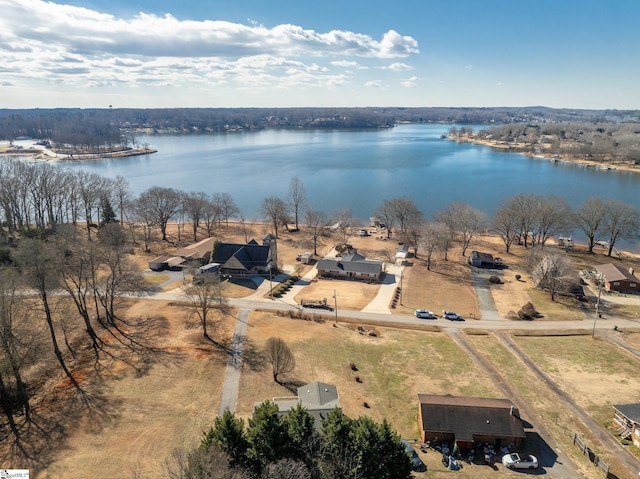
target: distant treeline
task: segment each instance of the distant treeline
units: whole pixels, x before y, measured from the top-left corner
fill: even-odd
[[[256,130],[271,128],[367,129],[391,127],[400,122],[419,123],[447,123],[463,125],[482,125],[538,122],[545,123],[571,122],[594,123],[640,122],[640,110],[591,110],[555,109],[543,107],[451,108],[410,108],[392,107],[386,108],[368,107],[364,108],[181,108],[159,109],[30,109],[19,110],[0,109],[0,139],[10,140],[22,137],[49,139],[60,145],[69,144],[91,148],[100,146],[125,145],[135,141],[134,133],[143,131],[154,133],[197,133]]]

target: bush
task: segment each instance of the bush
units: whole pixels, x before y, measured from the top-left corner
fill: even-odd
[[[531,302],[527,302],[517,313],[519,318],[525,320],[531,320],[536,318],[540,316],[539,311],[538,313],[534,306]]]
[[[516,274],[515,277],[516,280],[519,281],[521,280],[521,276],[520,274]]]
[[[494,275],[489,278],[489,282],[493,284],[502,284],[502,282],[499,276]]]

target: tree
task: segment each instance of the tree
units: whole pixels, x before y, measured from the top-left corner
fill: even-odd
[[[200,223],[205,214],[205,211],[208,206],[209,200],[205,192],[199,192],[195,193],[191,192],[183,195],[182,200],[182,209],[186,215],[191,220],[193,235],[193,241],[197,242],[197,231],[200,225]]]
[[[230,458],[231,466],[236,467],[244,465],[248,445],[244,431],[244,421],[240,418],[236,418],[234,414],[229,410],[225,410],[222,416],[216,417],[213,427],[206,433],[200,448],[206,448],[213,444],[217,444]]]
[[[246,456],[250,468],[255,474],[259,474],[267,464],[276,462],[286,456],[287,446],[287,432],[278,414],[279,410],[278,406],[272,401],[266,401],[258,405],[254,410],[253,415],[248,421],[248,426],[245,435],[248,445]]]
[[[189,304],[189,308],[193,314],[197,316],[202,327],[204,337],[210,339],[208,328],[208,323],[211,310],[216,308],[216,302],[221,307],[223,302],[221,278],[216,274],[202,274],[183,290]]]
[[[462,248],[462,255],[464,256],[474,236],[486,227],[486,217],[481,211],[464,203],[454,202],[456,203],[450,203],[444,211],[440,212],[435,215],[436,220],[446,225],[452,238],[457,235],[461,236]]]
[[[280,198],[273,196],[269,196],[263,200],[260,208],[262,216],[270,221],[273,227],[275,236],[278,237],[278,226],[281,224],[287,224],[282,222],[288,216],[288,208],[285,202]]]
[[[306,209],[305,217],[306,229],[313,242],[314,248],[314,255],[317,255],[317,244],[319,238],[326,235],[326,229],[330,224],[330,220],[324,212],[312,208]]]
[[[441,223],[431,222],[425,221],[422,230],[420,238],[420,245],[425,252],[427,265],[427,270],[430,270],[431,261],[434,252],[444,249],[449,237],[448,231],[445,225]]]
[[[351,210],[347,208],[340,210],[335,216],[337,221],[337,227],[336,231],[338,239],[341,244],[347,244],[351,236],[356,225],[356,221],[352,216]]]
[[[224,219],[227,227],[230,219],[240,213],[240,209],[235,202],[229,193],[215,193],[213,196],[212,201],[215,206],[220,213],[220,219]]]
[[[17,311],[21,300],[24,296],[18,293],[18,276],[14,270],[2,268],[0,272],[0,359],[0,403],[16,440],[20,439],[14,416],[14,409],[20,409],[24,414],[26,422],[30,421],[31,411],[30,406],[28,388],[22,376],[22,369],[26,364],[26,358],[35,348],[36,340],[34,332],[30,328],[28,318],[21,317]]]
[[[141,194],[138,199],[138,203],[142,205],[141,207],[151,213],[155,224],[160,227],[162,235],[162,240],[166,240],[166,233],[168,221],[178,212],[181,204],[181,193],[172,188],[159,187],[155,186],[150,188]]]
[[[609,206],[606,201],[599,197],[589,197],[578,207],[574,213],[575,222],[580,229],[584,232],[588,240],[588,249],[589,253],[593,253],[593,249],[596,243],[602,238],[605,221],[608,215]]]
[[[265,353],[269,362],[272,367],[273,380],[277,383],[279,383],[278,378],[280,375],[289,373],[293,371],[295,367],[295,359],[293,354],[285,342],[281,338],[271,337],[267,341],[265,347]]]
[[[304,185],[302,181],[297,177],[293,177],[291,180],[288,195],[288,202],[292,211],[293,211],[294,215],[295,226],[296,230],[299,228],[298,221],[299,223],[299,214],[302,209],[305,205],[306,201],[306,194]]]
[[[100,225],[103,226],[107,224],[115,222],[117,218],[116,214],[112,207],[110,199],[106,196],[101,197],[101,209],[102,215]]]
[[[556,252],[552,253],[543,254],[535,248],[532,252],[529,262],[532,266],[532,277],[537,288],[546,291],[550,294],[551,300],[554,302],[557,294],[569,291],[570,287],[575,281],[576,274],[569,259],[564,255]]]
[[[79,385],[66,364],[58,343],[57,335],[49,296],[51,291],[55,290],[58,285],[55,270],[60,262],[60,254],[53,244],[48,244],[40,239],[23,238],[14,252],[14,259],[20,268],[28,286],[35,290],[40,300],[52,343],[55,356],[64,372],[70,381],[79,390]]]
[[[312,456],[312,446],[316,441],[316,435],[314,417],[310,414],[308,410],[298,403],[294,408],[290,409],[282,419],[286,429],[288,438],[288,449],[287,456],[292,459],[309,463]]]
[[[422,214],[415,204],[412,199],[403,197],[401,198],[395,198],[391,200],[391,207],[393,216],[398,224],[400,232],[400,236],[402,239],[406,239],[407,234],[411,226],[417,224],[422,218]]]
[[[506,253],[510,253],[510,247],[516,239],[521,233],[521,222],[511,205],[511,200],[503,200],[498,207],[494,214],[491,224],[491,228],[502,240],[505,246]]]
[[[378,222],[386,225],[387,238],[390,238],[391,232],[394,226],[395,218],[395,213],[394,209],[393,200],[384,199],[382,203],[373,213]]]
[[[608,249],[607,256],[611,257],[615,245],[618,239],[631,239],[638,238],[640,230],[640,218],[637,207],[617,201],[610,201],[608,207],[608,212],[604,219],[603,228],[603,233],[608,239]]]

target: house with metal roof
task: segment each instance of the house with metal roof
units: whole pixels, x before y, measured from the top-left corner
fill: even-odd
[[[369,260],[364,256],[352,249],[346,254],[340,258],[324,258],[319,260],[317,264],[318,275],[322,277],[330,277],[344,279],[352,279],[380,281],[383,271],[383,264],[381,261]]]
[[[605,288],[610,291],[615,291],[623,293],[640,293],[640,280],[634,274],[633,268],[626,269],[611,263],[595,266],[595,268],[599,274],[603,275]]]
[[[457,445],[460,450],[469,450],[480,444],[488,444],[497,447],[513,445],[518,448],[525,437],[524,427],[517,408],[509,399],[466,397],[447,395],[418,394],[419,409],[418,414],[421,442],[432,441],[447,442]]]
[[[169,270],[179,270],[188,267],[198,267],[207,264],[210,260],[212,249],[215,242],[215,238],[209,237],[198,242],[179,249],[171,255],[165,255],[154,258],[149,263],[149,268],[154,271]]]
[[[270,235],[266,235],[262,245],[253,240],[246,244],[226,243],[219,242],[214,245],[213,260],[212,262],[220,264],[220,273],[235,276],[242,276],[254,274],[263,274],[269,272],[273,265],[276,247],[275,239]]]

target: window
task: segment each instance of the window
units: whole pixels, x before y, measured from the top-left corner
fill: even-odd
[[[613,284],[614,286],[618,286],[621,284],[618,282],[614,282]]]
[[[633,288],[637,287],[637,284],[635,283],[630,283],[630,287]]]

